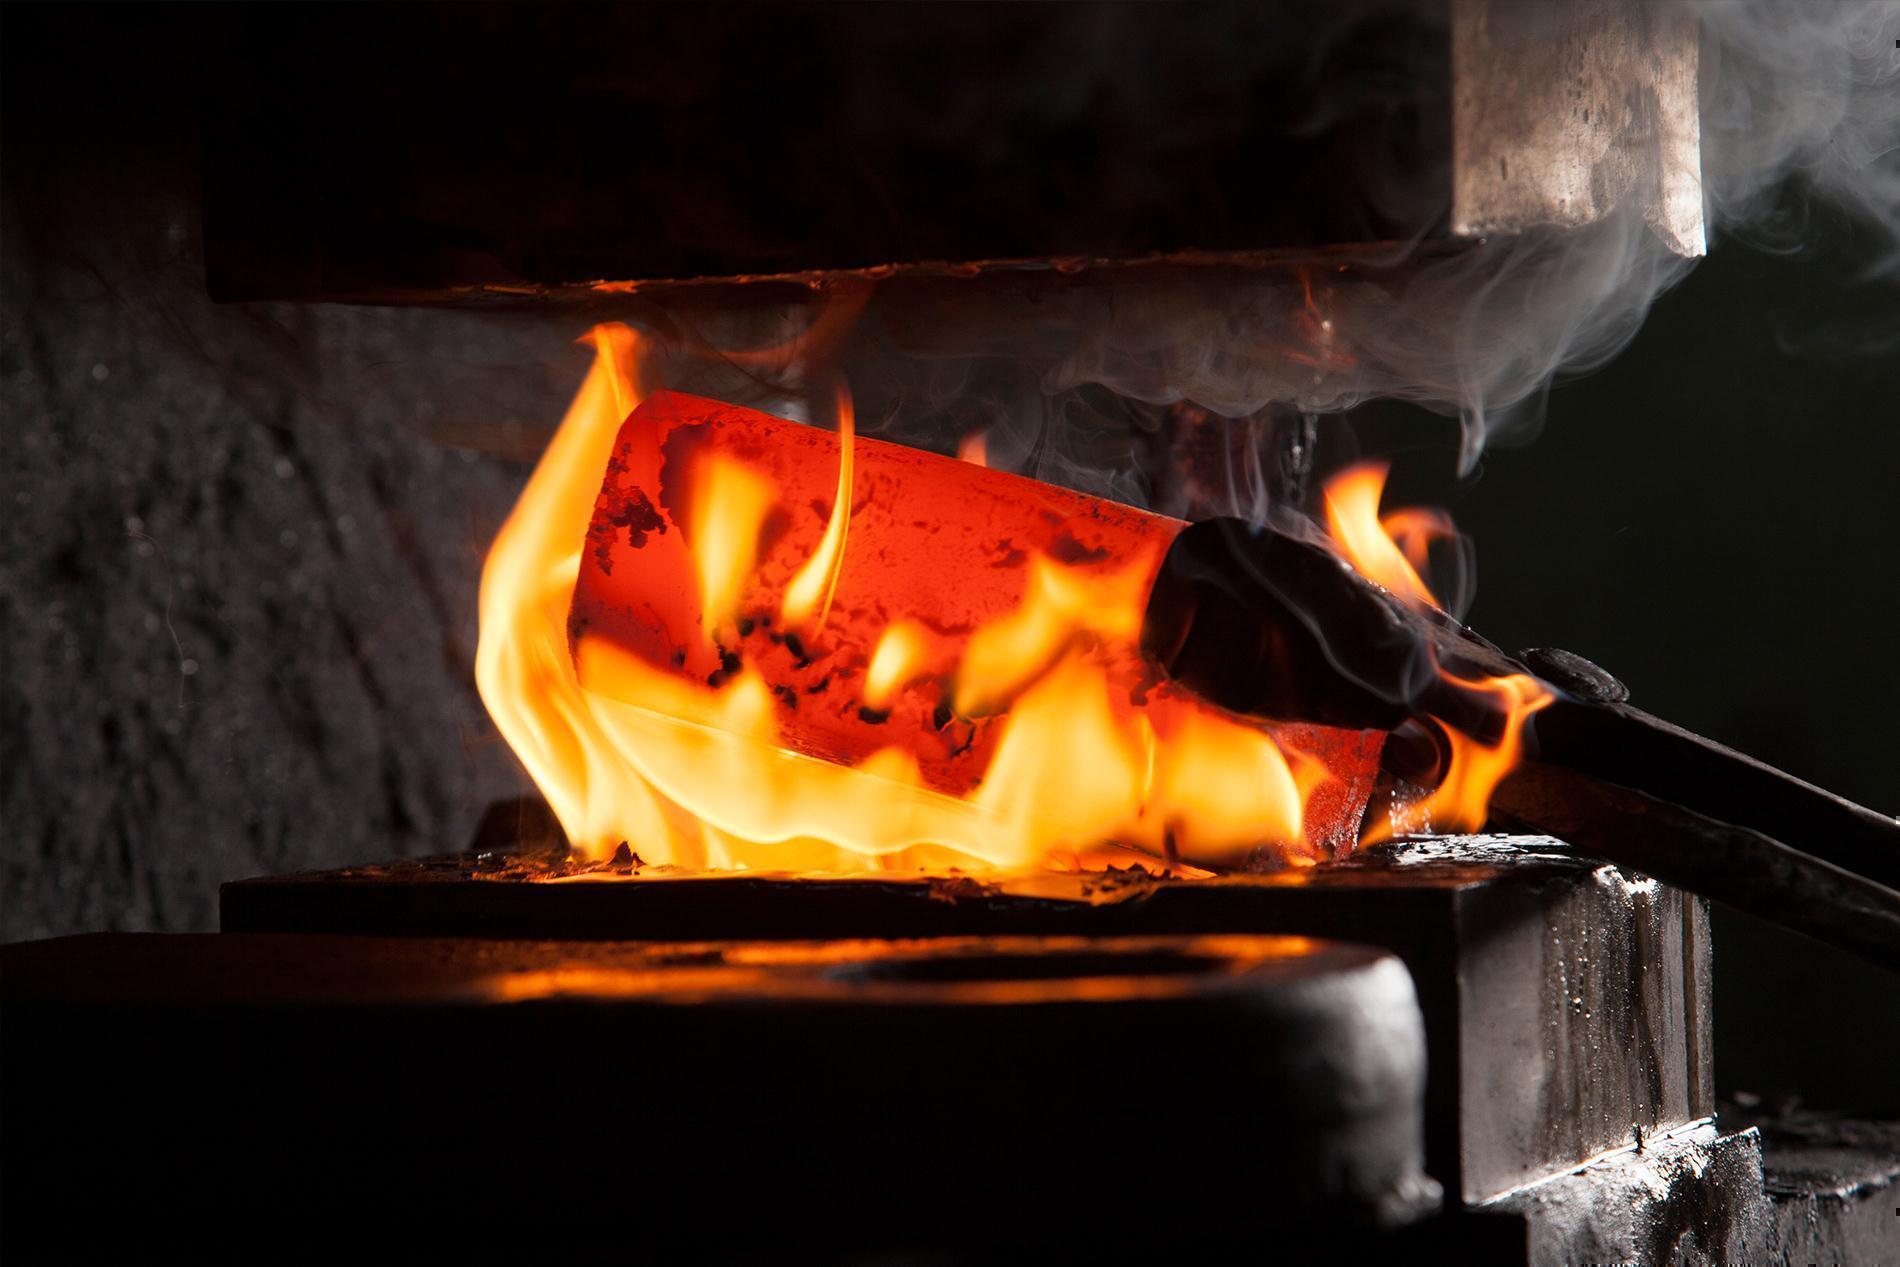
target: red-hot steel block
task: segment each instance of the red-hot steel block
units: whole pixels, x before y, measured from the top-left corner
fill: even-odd
[[[838,487],[839,438],[836,432],[685,394],[659,391],[630,414],[617,438],[590,527],[570,615],[571,639],[601,638],[685,679],[717,685],[743,660],[774,688],[781,741],[791,749],[851,765],[892,744],[911,752],[932,787],[966,794],[982,777],[1007,714],[963,718],[951,708],[951,671],[973,631],[1017,611],[1031,582],[1031,558],[1040,553],[1094,580],[1141,568],[1133,609],[1139,612],[1167,546],[1184,523],[1005,472],[862,436],[856,438],[850,521],[831,606],[821,628],[787,629],[779,614],[786,588],[820,546]],[[713,454],[742,463],[773,489],[773,506],[759,533],[756,569],[731,624],[717,644],[703,632],[692,530],[695,492]],[[1334,777],[1311,793],[1304,808],[1308,838],[1335,854],[1350,848],[1370,790],[1384,735],[1299,724],[1271,724],[1275,739],[1320,761]],[[882,713],[863,707],[864,673],[885,629],[902,618],[930,629],[935,672],[901,690]],[[1130,698],[1179,689],[1155,680],[1131,649],[1116,662],[1111,679]]]

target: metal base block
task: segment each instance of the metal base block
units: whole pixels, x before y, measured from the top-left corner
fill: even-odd
[[[1725,1105],[1722,1119],[1724,1126],[1745,1125],[1759,1130],[1763,1141],[1765,1183],[1772,1214],[1763,1262],[1776,1265],[1900,1263],[1900,1122],[1856,1120],[1822,1113],[1794,1111],[1774,1116],[1735,1112]]]
[[[834,877],[684,874],[626,864],[576,868],[545,855],[488,854],[228,884],[222,894],[225,931],[656,939],[1285,933],[1378,945],[1400,956],[1412,973],[1427,1023],[1430,1077],[1426,1100],[1427,1167],[1453,1197],[1469,1204],[1572,1168],[1594,1155],[1711,1116],[1708,913],[1700,899],[1581,857],[1547,837],[1472,837],[1386,846],[1322,868],[1197,880],[1160,879],[1143,873]]]
[[[1302,1246],[1371,1240],[1436,1209],[1439,1190],[1421,1172],[1424,1033],[1408,976],[1395,958],[1367,948],[1275,937],[615,945],[284,936],[147,936],[102,934],[4,948],[6,1259],[84,1261],[301,1257],[377,1228],[371,1258],[405,1256],[400,1227],[417,1230],[430,1260],[468,1261],[516,1245],[521,1262],[600,1247],[618,1261],[920,1262],[1233,1260],[1281,1237]]]
[[[1760,1136],[1752,1130],[1725,1135],[1706,1122],[1646,1141],[1579,1169],[1500,1197],[1480,1208],[1482,1214],[1520,1219],[1524,1229],[1526,1267],[1565,1267],[1580,1263],[1613,1263],[1641,1267],[1713,1267],[1761,1261],[1769,1224],[1768,1206],[1762,1190],[1762,1154]]]

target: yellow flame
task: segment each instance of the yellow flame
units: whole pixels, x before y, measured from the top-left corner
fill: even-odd
[[[931,632],[917,621],[900,619],[890,624],[881,634],[866,672],[862,700],[867,707],[878,710],[887,709],[897,691],[927,673],[933,639]]]
[[[1479,831],[1483,826],[1494,789],[1522,758],[1522,730],[1529,716],[1551,703],[1555,696],[1537,679],[1524,674],[1468,679],[1443,672],[1445,678],[1460,688],[1489,697],[1505,717],[1500,737],[1491,744],[1442,723],[1450,752],[1446,770],[1437,788],[1421,799],[1395,808],[1367,834],[1368,844],[1402,834],[1440,834]]]
[[[1047,844],[1074,848],[1119,835],[1124,824],[1132,826],[1138,817],[1145,774],[1144,754],[1115,715],[1102,669],[1075,655],[1064,659],[1015,701],[990,767],[975,796],[978,803],[1015,822],[1060,814],[1061,822],[1045,825],[1053,833]]]
[[[1230,861],[1267,841],[1299,840],[1302,832],[1302,807],[1307,790],[1296,778],[1280,748],[1265,733],[1209,713],[1189,711],[1159,745],[1150,831],[1158,829],[1175,850],[1206,861]],[[1308,779],[1325,776],[1316,763],[1307,763]]]
[[[710,640],[729,629],[756,565],[760,533],[774,502],[773,488],[765,478],[738,461],[720,452],[700,457],[695,464],[691,508],[689,516],[692,555],[699,584],[702,627]]]
[[[1029,586],[1023,602],[1013,613],[978,630],[970,639],[958,671],[955,690],[955,709],[966,717],[986,715],[999,709],[1050,668],[1078,639],[1091,635],[1130,641],[1139,636],[1143,611],[1143,592],[1154,565],[1152,556],[1138,558],[1106,577],[1068,568],[1041,554],[1031,557]]]
[[[646,860],[716,867],[799,866],[822,870],[853,869],[852,857],[877,858],[940,842],[967,847],[972,857],[984,858],[987,837],[1006,847],[996,823],[969,804],[903,780],[903,768],[887,756],[855,769],[784,750],[776,745],[769,687],[750,669],[720,688],[702,688],[662,671],[603,640],[584,638],[576,649],[584,677],[602,684],[602,693],[590,697],[619,758],[646,786],[683,814],[688,836],[704,830],[698,842],[665,832],[652,854],[640,849]],[[1005,854],[996,861],[1030,862]]]
[[[570,649],[566,623],[597,491],[623,420],[640,399],[639,339],[623,326],[601,326],[589,337],[597,354],[585,382],[491,550],[482,576],[477,681],[490,712],[581,853],[603,858],[625,839],[649,863],[725,868],[770,867],[821,871],[983,865],[1065,867],[1178,852],[1199,861],[1236,858],[1260,844],[1310,862],[1300,835],[1301,799],[1312,782],[1261,727],[1181,698],[1132,702],[1127,686],[1153,557],[1102,573],[1037,555],[1028,562],[1028,585],[1016,609],[975,631],[956,663],[928,628],[899,619],[885,628],[864,685],[864,701],[889,700],[920,676],[954,673],[959,708],[1005,713],[980,783],[961,799],[926,787],[916,755],[893,744],[851,769],[783,747],[771,687],[750,663],[712,685],[661,668],[601,638],[585,635]],[[758,563],[761,527],[774,511],[774,491],[760,473],[714,451],[693,458],[688,536],[709,635],[739,615]],[[802,570],[819,620],[839,569],[853,477],[844,458],[824,546]]]
[[[1380,528],[1415,572],[1422,572],[1428,565],[1432,542],[1456,536],[1456,530],[1449,516],[1442,511],[1428,508],[1405,508],[1382,515],[1379,519]]]
[[[846,385],[840,382],[836,398],[840,455],[837,491],[819,547],[787,587],[781,611],[786,623],[792,627],[809,629],[821,626],[828,615],[842,562],[852,503],[854,418],[852,398]]]
[[[1388,472],[1386,464],[1373,462],[1357,465],[1332,478],[1323,489],[1328,530],[1358,572],[1408,603],[1440,606],[1414,566],[1388,532],[1379,515],[1379,505]]]
[[[1368,844],[1396,835],[1477,831],[1483,827],[1493,791],[1522,758],[1522,732],[1529,717],[1555,698],[1544,684],[1525,674],[1465,679],[1439,668],[1441,678],[1463,691],[1487,697],[1503,720],[1499,739],[1488,743],[1440,721],[1449,751],[1440,785],[1421,799],[1393,809],[1366,834]],[[1413,605],[1441,606],[1419,576],[1432,542],[1454,534],[1449,518],[1437,510],[1409,509],[1378,515],[1388,467],[1377,462],[1352,467],[1326,483],[1325,500],[1329,532],[1356,571]]]
[[[614,324],[598,326],[585,340],[597,353],[588,375],[486,558],[479,594],[480,631],[476,660],[477,688],[499,730],[521,760],[572,840],[593,841],[610,850],[617,840],[659,827],[661,811],[640,779],[624,765],[601,724],[593,699],[580,689],[565,635],[566,619],[600,476],[610,457],[621,420],[638,402],[640,340],[627,326]]]

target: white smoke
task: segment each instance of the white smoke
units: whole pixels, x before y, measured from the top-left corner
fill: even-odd
[[[1703,164],[1707,199],[1717,225],[1755,241],[1787,247],[1798,246],[1809,200],[1832,203],[1877,230],[1880,248],[1865,261],[1865,272],[1893,276],[1900,268],[1900,4],[1893,0],[1825,0],[1817,4],[1784,0],[1705,0],[1701,12],[1704,29],[1702,106]]]
[[[1693,266],[1656,238],[1632,205],[1585,229],[1534,232],[1436,253],[1421,245],[1386,269],[1313,264],[1295,276],[1215,273],[1165,284],[1069,291],[1063,309],[1069,325],[1050,341],[1062,346],[1044,381],[1052,392],[1090,382],[1151,404],[1188,400],[1221,414],[1246,416],[1274,403],[1312,412],[1339,412],[1371,398],[1397,398],[1460,417],[1467,468],[1490,439],[1534,425],[1551,381],[1600,367],[1632,339],[1653,302]],[[1900,8],[1893,0],[1712,0],[1702,6],[1701,104],[1705,213],[1715,242],[1730,235],[1788,250],[1808,246],[1809,206],[1825,202],[1859,223],[1870,245],[1851,270],[1873,281],[1900,278]],[[1287,333],[1300,329],[1308,286],[1327,326],[1302,349]],[[1855,332],[1872,347],[1891,337],[1883,330]]]
[[[840,358],[863,403],[861,427],[949,451],[963,432],[985,430],[993,462],[1135,504],[1159,504],[1180,456],[1168,439],[1177,406],[1232,420],[1339,413],[1372,399],[1400,399],[1461,420],[1464,468],[1492,441],[1533,431],[1552,382],[1599,368],[1631,341],[1654,302],[1693,268],[1650,229],[1640,191],[1587,228],[1549,228],[1464,243],[1429,240],[1238,267],[1225,263],[1158,265],[1071,276],[1027,273],[929,284],[886,282]],[[1866,284],[1894,284],[1900,268],[1900,0],[1703,0],[1700,60],[1701,150],[1705,221],[1716,250],[1728,237],[1787,250],[1816,247],[1809,208],[1824,203],[1859,227],[1848,273]],[[704,356],[706,346],[757,346],[739,327],[762,318],[726,311],[709,316],[670,375],[676,384],[797,414],[805,386],[796,363],[775,376],[748,365],[736,380]],[[1257,513],[1265,501],[1258,461],[1242,457],[1229,468],[1225,503],[1161,507],[1196,513]],[[1884,331],[1818,332],[1814,337],[1859,352],[1900,335],[1900,320]],[[800,302],[763,318],[770,329],[796,328],[809,310]],[[1315,73],[1318,92],[1355,90]],[[1250,421],[1235,436],[1275,433]],[[673,315],[671,328],[691,331],[694,319]]]

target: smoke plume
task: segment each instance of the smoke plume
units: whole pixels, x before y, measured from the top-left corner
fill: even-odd
[[[860,427],[949,452],[965,434],[984,431],[991,460],[1038,477],[1174,513],[1258,515],[1271,497],[1272,455],[1250,446],[1284,445],[1302,417],[1337,414],[1374,399],[1404,400],[1461,421],[1461,467],[1468,470],[1489,442],[1532,434],[1552,382],[1599,368],[1631,341],[1653,303],[1694,266],[1657,236],[1634,197],[1586,227],[1548,227],[1451,245],[1439,237],[1237,267],[1182,264],[1063,276],[1023,274],[883,285],[844,347],[830,350],[825,372],[842,369],[860,395]],[[1701,160],[1705,225],[1716,250],[1729,237],[1782,249],[1843,249],[1813,240],[1811,208],[1825,203],[1857,226],[1847,280],[1892,285],[1900,273],[1900,4],[1890,0],[1708,0],[1700,6]],[[708,350],[782,344],[812,317],[810,300],[760,310],[669,311],[658,324],[675,351],[656,373],[673,385],[813,418],[809,367],[790,355],[778,366],[724,363]],[[1182,420],[1225,427],[1218,473],[1183,471]],[[1321,52],[1306,83],[1351,102],[1368,96],[1352,65],[1329,65]],[[1852,355],[1895,332],[1813,333]],[[1445,207],[1419,221],[1444,223]]]

